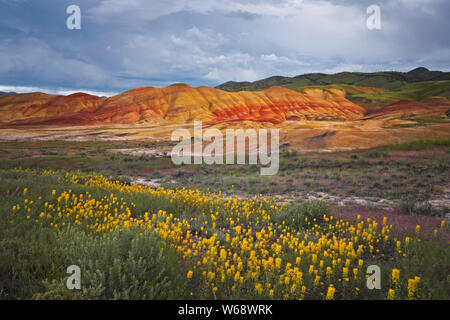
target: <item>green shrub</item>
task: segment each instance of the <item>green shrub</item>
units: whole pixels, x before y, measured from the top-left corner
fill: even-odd
[[[312,201],[305,201],[297,205],[292,205],[288,206],[283,210],[276,213],[273,218],[277,223],[282,223],[283,221],[290,226],[299,228],[305,225],[305,218],[308,218],[308,220],[316,219],[317,223],[321,222],[324,214],[328,214],[329,210],[329,206],[326,202],[318,200]]]
[[[384,148],[390,150],[400,150],[404,151],[413,150],[420,150],[428,148],[439,147],[446,147],[450,146],[450,138],[444,138],[442,139],[421,139],[408,142],[402,144],[390,145],[385,146]]]
[[[385,152],[378,150],[370,150],[365,153],[365,156],[369,158],[379,158],[383,159],[388,155],[387,152]]]
[[[178,299],[184,296],[184,279],[178,263],[176,253],[173,249],[163,246],[157,234],[150,232],[141,232],[137,228],[132,230],[120,231],[93,239],[83,232],[76,230],[58,233],[59,252],[62,257],[60,261],[61,278],[57,279],[48,278],[42,282],[45,287],[42,293],[35,294],[34,298],[40,299],[44,298],[49,299],[67,298],[86,299]],[[64,287],[68,275],[63,273],[69,265],[78,265],[81,270],[81,290],[70,290]]]
[[[434,215],[437,213],[429,202],[425,201],[426,202],[419,202],[414,199],[410,197],[408,197],[401,200],[398,206],[398,209],[403,213],[410,215]]]

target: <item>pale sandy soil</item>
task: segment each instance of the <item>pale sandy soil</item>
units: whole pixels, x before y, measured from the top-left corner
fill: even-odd
[[[255,128],[280,129],[280,144],[287,150],[322,152],[342,151],[361,148],[371,148],[381,145],[401,143],[417,139],[425,139],[446,138],[450,137],[450,124],[437,124],[405,128],[389,128],[393,124],[387,120],[359,120],[357,121],[310,121],[306,122],[294,121],[287,121],[280,125],[266,125],[250,122],[236,122],[222,123],[211,126],[204,126],[203,130],[210,128],[217,128],[223,132],[227,129],[242,129]],[[34,127],[12,128],[0,128],[0,140],[6,141],[25,140],[32,140],[103,141],[113,140],[120,141],[170,141],[173,131],[177,129],[186,129],[193,132],[193,123],[168,123],[166,124],[126,125],[96,126],[58,127]]]

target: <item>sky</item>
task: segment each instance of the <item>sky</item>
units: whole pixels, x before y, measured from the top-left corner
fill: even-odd
[[[161,87],[181,82],[194,86],[216,86],[227,81],[254,81],[275,75],[290,76],[313,72],[334,73],[345,71],[373,72],[378,71],[407,71],[422,66],[433,70],[450,71],[450,0],[191,0],[0,0],[0,90],[21,92],[40,91],[51,93],[68,94],[79,91],[108,96],[137,87],[148,86]],[[66,22],[70,15],[66,11],[71,4],[80,7],[80,29],[69,29]],[[377,5],[380,10],[380,29],[369,29],[367,7]]]

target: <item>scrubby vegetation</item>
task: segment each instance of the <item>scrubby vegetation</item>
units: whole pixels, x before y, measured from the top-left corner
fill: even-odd
[[[411,100],[422,101],[428,98],[437,97],[442,93],[450,91],[450,80],[444,81],[432,81],[413,83],[409,83],[391,91],[376,93],[357,94],[352,96],[353,99],[358,98],[370,101],[377,102],[391,103],[402,100]]]
[[[195,190],[152,189],[141,185],[131,185],[123,181],[112,181],[99,174],[61,171],[12,169],[1,171],[0,200],[0,253],[1,297],[8,299],[34,298],[39,299],[71,298],[76,299],[116,298],[271,299],[448,299],[450,295],[447,270],[450,263],[448,245],[440,236],[446,232],[445,222],[437,226],[433,240],[423,237],[419,225],[415,234],[404,237],[397,236],[387,221],[362,220],[352,223],[335,218],[327,212],[328,208],[323,202],[305,202],[297,206],[288,205],[287,199],[258,196],[250,199],[241,199]],[[70,265],[79,265],[82,273],[82,290],[70,290],[65,287],[67,277],[66,268]],[[381,290],[368,290],[366,286],[366,268],[374,264],[379,265],[382,271]]]
[[[429,148],[442,147],[450,147],[450,138],[446,138],[448,139],[424,139],[414,140],[406,143],[386,146],[385,149],[396,150],[408,151],[415,150],[421,150]]]
[[[260,176],[260,169],[257,165],[243,166],[218,165],[214,166],[204,165],[175,166],[169,157],[149,155],[135,156],[110,150],[132,148],[145,150],[165,147],[165,144],[138,142],[72,142],[68,144],[62,141],[45,141],[45,148],[34,142],[0,142],[0,168],[11,169],[15,167],[53,169],[68,168],[85,172],[98,172],[130,183],[134,177],[157,179],[159,183],[168,188],[180,188],[187,186],[205,191],[212,190],[222,190],[227,193],[245,196],[253,196],[258,194],[292,196],[300,201],[310,195],[320,198],[323,194],[343,200],[350,197],[357,197],[376,201],[383,199],[395,202],[395,207],[399,208],[399,204],[413,193],[416,203],[423,203],[443,196],[450,178],[449,164],[450,156],[450,139],[428,139],[412,141],[407,143],[380,147],[372,149],[330,153],[310,153],[304,154],[294,151],[285,151],[280,154],[280,166],[278,174],[273,177]],[[432,210],[433,215],[445,215],[449,210]],[[425,212],[429,215],[431,211],[415,210],[420,213]]]

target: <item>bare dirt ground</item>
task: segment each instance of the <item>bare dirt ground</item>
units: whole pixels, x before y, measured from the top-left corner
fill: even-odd
[[[289,150],[295,150],[305,152],[329,152],[371,148],[381,145],[401,143],[416,139],[425,139],[446,138],[450,137],[450,124],[429,124],[431,125],[405,128],[390,128],[386,126],[392,125],[389,121],[375,120],[357,121],[287,121],[280,125],[267,124],[263,125],[251,122],[227,123],[222,123],[211,126],[204,126],[203,130],[210,128],[216,128],[223,131],[227,129],[244,129],[255,128],[280,129],[280,144],[285,146]],[[30,127],[0,128],[0,140],[6,141],[37,140],[98,141],[170,141],[174,129],[187,129],[193,132],[193,123],[167,123],[163,124],[92,126],[60,127]]]

